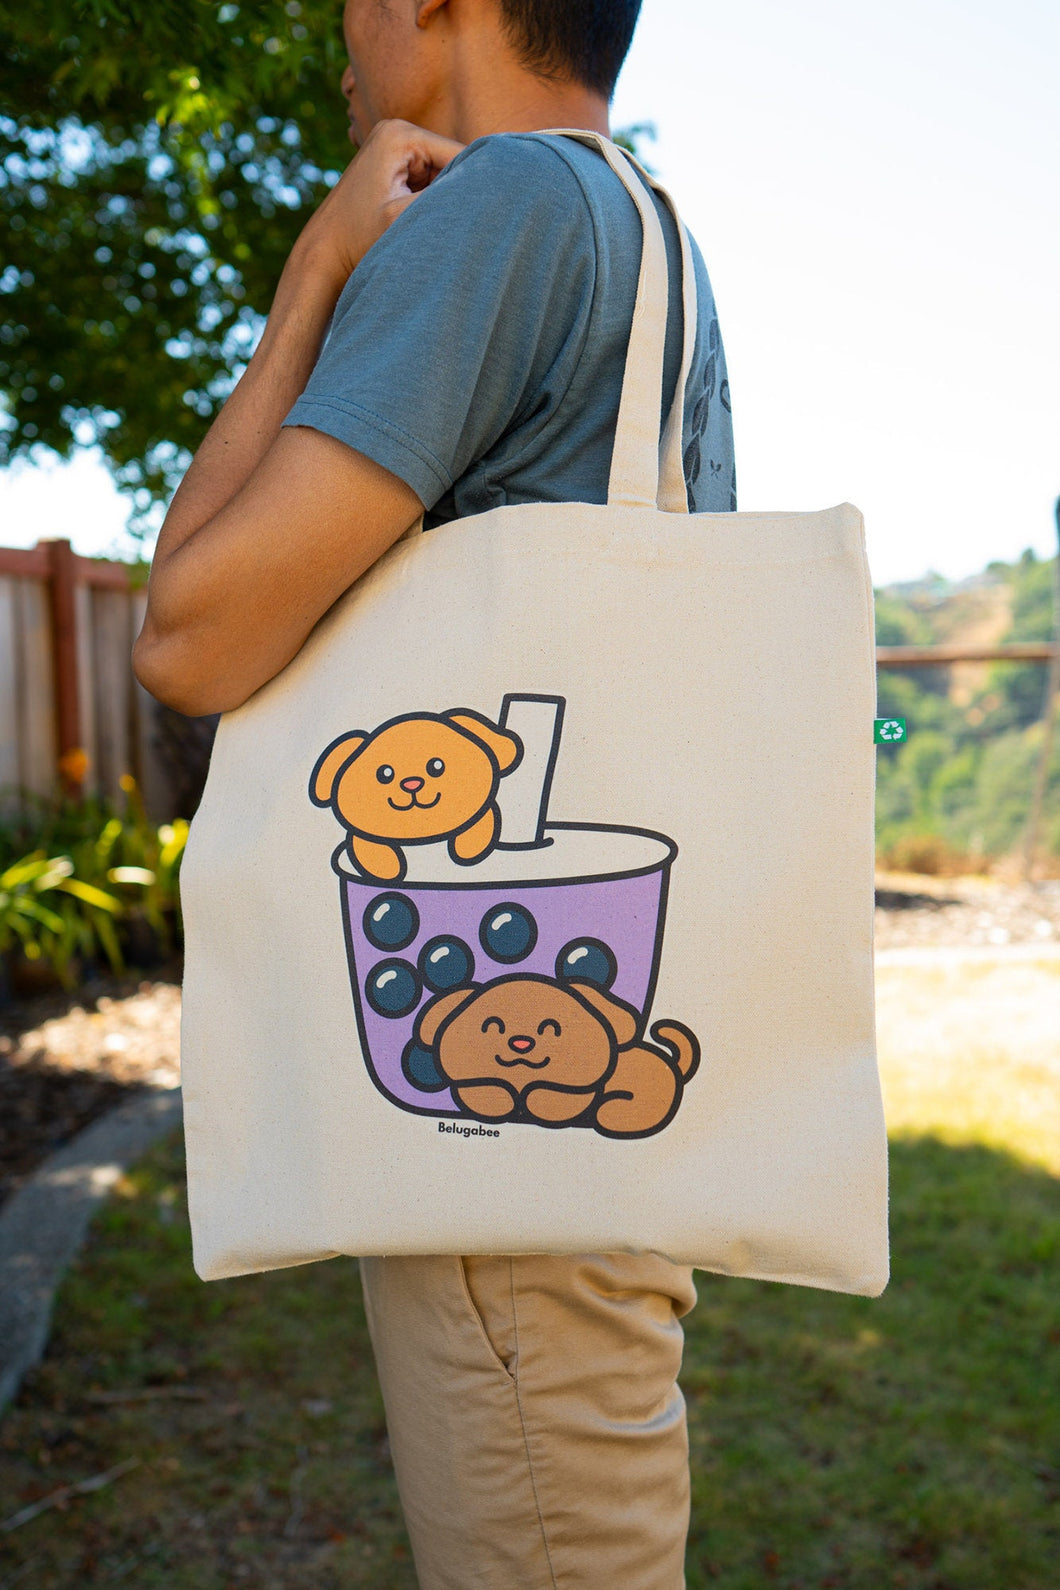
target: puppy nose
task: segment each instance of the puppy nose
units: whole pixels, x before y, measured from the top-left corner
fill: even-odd
[[[531,1036],[514,1036],[509,1039],[509,1048],[516,1052],[521,1054],[528,1053],[534,1049],[535,1045],[535,1041]]]
[[[418,777],[410,777],[402,780],[400,786],[404,790],[410,793],[414,794],[424,787],[425,779]]]

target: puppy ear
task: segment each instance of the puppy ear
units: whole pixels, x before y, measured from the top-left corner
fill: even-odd
[[[425,1048],[432,1048],[440,1028],[446,1020],[474,998],[478,989],[472,987],[452,991],[436,998],[424,1008],[417,1023],[416,1034],[418,1040]]]
[[[341,736],[322,753],[313,770],[310,782],[310,796],[314,803],[320,806],[330,805],[340,773],[368,741],[369,736],[361,730]]]
[[[566,986],[602,1016],[614,1033],[619,1047],[624,1047],[634,1041],[638,1034],[640,1019],[634,1008],[594,984],[572,981]]]
[[[460,709],[447,712],[443,716],[488,747],[495,758],[502,774],[512,771],[522,759],[523,745],[519,737],[508,731],[501,729],[470,709]]]

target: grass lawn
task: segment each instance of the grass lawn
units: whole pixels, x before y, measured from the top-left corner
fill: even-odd
[[[885,1590],[1060,1590],[1060,966],[882,967],[878,984],[881,1059],[892,1127],[894,1281],[881,1301],[700,1276],[700,1305],[689,1321],[685,1376],[693,1447],[694,1505],[688,1576],[690,1590]],[[342,1261],[203,1287],[191,1272],[179,1143],[169,1141],[121,1183],[63,1289],[48,1358],[0,1425],[0,1522],[39,1498],[135,1459],[135,1467],[0,1536],[0,1590],[71,1590],[82,1585],[259,1590],[414,1590],[353,1262]]]

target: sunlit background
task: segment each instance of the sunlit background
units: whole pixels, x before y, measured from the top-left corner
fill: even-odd
[[[614,124],[653,122],[659,135],[643,152],[673,190],[706,255],[720,311],[733,395],[741,508],[813,509],[849,498],[865,512],[875,583],[916,578],[930,569],[957,579],[1030,546],[1046,557],[1056,548],[1051,507],[1060,489],[1060,111],[1060,7],[1052,0],[895,0],[886,5],[852,6],[848,0],[747,0],[724,6],[705,0],[645,0],[640,28],[616,96]],[[119,547],[126,510],[101,463],[88,453],[69,464],[20,464],[0,476],[0,541],[9,546],[67,534],[85,554]]]

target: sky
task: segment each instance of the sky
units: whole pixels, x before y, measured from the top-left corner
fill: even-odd
[[[704,253],[717,301],[731,384],[741,510],[817,509],[848,499],[865,514],[870,567],[877,586],[937,572],[956,580],[1029,547],[1047,557],[1057,548],[1053,506],[1060,491],[1060,19],[1057,0],[797,0],[645,0],[640,25],[616,93],[613,124],[653,122],[659,137],[643,153],[671,191]],[[31,545],[39,536],[68,535],[85,554],[119,546],[126,510],[99,461],[85,454],[69,465],[18,466],[0,475],[0,544]]]

